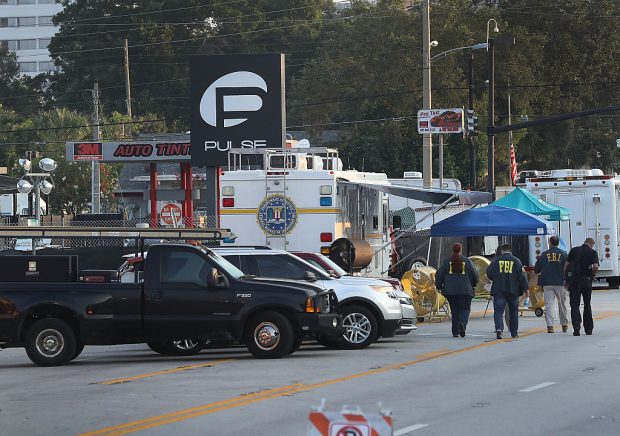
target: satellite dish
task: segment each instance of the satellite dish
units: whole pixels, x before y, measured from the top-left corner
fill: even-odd
[[[44,171],[49,172],[53,172],[57,167],[57,162],[50,158],[44,158],[39,161],[39,167]]]
[[[17,184],[17,189],[20,193],[27,194],[31,191],[33,187],[31,183],[27,180],[23,179],[20,179]]]
[[[52,183],[47,180],[42,180],[39,185],[40,189],[41,192],[46,195],[50,194],[54,186]]]
[[[22,166],[26,171],[30,171],[31,167],[31,161],[27,159],[19,159],[18,161],[20,166]]]

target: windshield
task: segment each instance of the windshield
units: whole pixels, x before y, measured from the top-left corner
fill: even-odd
[[[322,262],[323,262],[329,266],[329,269],[333,270],[336,274],[338,276],[345,276],[350,274],[330,259],[329,257],[321,255],[322,257]]]
[[[316,275],[318,279],[322,280],[326,280],[333,279],[330,275],[323,270],[323,269],[316,266],[306,260],[294,255],[289,253],[285,253],[286,255],[294,258],[296,262],[300,262],[305,266],[303,267],[308,267],[308,270]]]
[[[210,259],[220,268],[224,271],[229,275],[236,279],[242,278],[245,274],[235,266],[224,258],[211,250],[207,249],[206,252]]]

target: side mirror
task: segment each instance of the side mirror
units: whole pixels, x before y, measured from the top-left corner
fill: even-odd
[[[399,215],[394,215],[392,219],[394,229],[397,229],[402,227],[402,217]]]
[[[219,273],[216,268],[212,268],[208,271],[207,278],[207,284],[209,288],[214,289],[225,289],[229,287],[229,282],[225,275]]]
[[[330,276],[335,278],[339,277],[338,276],[334,270],[332,269],[328,269],[327,271]]]
[[[317,281],[317,277],[316,276],[313,272],[309,271],[306,271],[303,276],[304,280],[311,282]]]

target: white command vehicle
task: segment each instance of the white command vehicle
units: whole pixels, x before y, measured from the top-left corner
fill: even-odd
[[[344,170],[336,149],[309,148],[296,148],[252,150],[236,150],[229,153],[229,168],[220,175],[220,225],[233,231],[238,238],[226,246],[263,245],[276,249],[329,253],[330,246],[363,240],[368,243],[356,248],[353,264],[361,263],[363,271],[377,275],[389,270],[390,256],[388,230],[388,202],[386,194],[369,186],[389,183],[385,174]],[[387,244],[387,249],[381,249]]]
[[[620,227],[620,176],[604,175],[600,170],[564,170],[553,170],[540,177],[526,179],[525,188],[540,198],[552,204],[570,209],[570,220],[557,224],[558,234],[566,243],[569,248],[581,245],[588,236],[595,240],[595,249],[598,253],[600,267],[597,277],[606,279],[610,286],[620,285],[619,251],[618,246]],[[534,264],[537,256],[547,248],[546,238],[530,237],[530,264]]]

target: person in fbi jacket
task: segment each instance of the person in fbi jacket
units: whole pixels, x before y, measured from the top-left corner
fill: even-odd
[[[451,257],[445,260],[438,270],[435,276],[435,282],[437,289],[441,291],[446,297],[450,306],[452,322],[452,331],[453,337],[465,337],[471,306],[471,302],[474,296],[474,289],[477,284],[479,279],[479,275],[471,260],[462,255],[462,245],[459,243],[455,243],[452,249],[452,253]]]
[[[550,248],[541,254],[535,265],[535,272],[540,275],[538,279],[538,285],[542,286],[544,294],[545,310],[545,317],[548,333],[554,333],[554,318],[553,314],[556,297],[558,301],[560,323],[562,327],[562,332],[567,332],[568,326],[567,305],[566,305],[568,293],[564,285],[564,273],[567,253],[559,248],[559,237],[555,235],[549,238]]]
[[[504,309],[508,304],[509,312],[509,328],[512,338],[518,338],[518,304],[519,296],[523,295],[528,289],[528,281],[523,269],[521,261],[512,254],[512,247],[509,243],[502,245],[502,254],[495,257],[489,266],[486,273],[488,278],[492,281],[491,294],[493,296],[494,312],[494,321],[497,339],[502,339],[504,325],[503,320]]]

